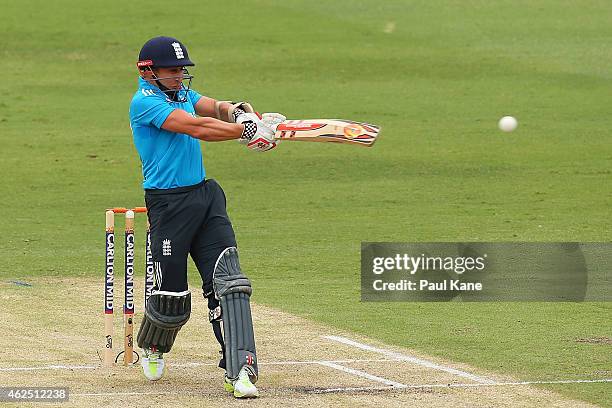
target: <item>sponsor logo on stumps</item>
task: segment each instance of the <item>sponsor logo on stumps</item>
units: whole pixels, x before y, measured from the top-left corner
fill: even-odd
[[[105,280],[105,313],[109,314],[113,314],[114,294],[114,284],[114,232],[106,232],[106,257]]]
[[[134,233],[127,233],[126,236],[125,261],[125,299],[124,308],[126,313],[134,313]]]

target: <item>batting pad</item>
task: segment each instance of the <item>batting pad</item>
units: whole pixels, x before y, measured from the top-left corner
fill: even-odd
[[[138,347],[150,349],[154,347],[159,352],[166,353],[170,351],[178,333],[183,325],[189,320],[191,309],[191,295],[189,291],[177,292],[158,291],[153,293],[147,302],[145,310],[145,314],[137,336]]]
[[[256,383],[258,373],[254,335],[250,304],[250,297],[252,290],[250,281],[242,272],[240,268],[237,249],[233,247],[229,247],[222,252],[216,263],[213,278],[213,285],[215,294],[220,301],[223,319],[223,328],[225,343],[225,355],[227,376],[232,379],[237,378],[242,367],[246,365],[250,366],[251,382]]]

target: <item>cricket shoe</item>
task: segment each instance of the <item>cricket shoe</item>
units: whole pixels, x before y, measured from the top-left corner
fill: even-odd
[[[143,372],[146,378],[152,381],[159,380],[163,375],[165,364],[163,357],[163,353],[158,352],[150,349],[143,349],[144,356],[141,361],[141,364],[143,368]]]
[[[254,375],[253,370],[250,366],[246,365],[242,367],[237,378],[233,380],[225,376],[224,385],[224,389],[228,392],[233,393],[235,398],[255,398],[259,396],[258,390],[251,380],[250,376]]]

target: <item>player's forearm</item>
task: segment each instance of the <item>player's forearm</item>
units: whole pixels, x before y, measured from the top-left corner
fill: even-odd
[[[234,123],[240,114],[245,113],[254,113],[252,106],[247,102],[237,102],[221,101],[208,97],[202,96],[195,106],[195,112],[201,117],[211,117],[225,122]]]
[[[203,96],[197,103],[195,106],[195,110],[198,115],[202,117],[211,117],[226,122],[232,122],[234,121],[229,119],[228,111],[232,105],[228,102],[222,101],[218,101],[214,99],[209,97]]]
[[[228,112],[231,106],[231,104],[227,102],[220,102],[218,107],[218,111],[216,110],[215,114],[217,118],[217,119],[228,122],[231,122]]]
[[[232,123],[236,122],[236,118],[240,113],[251,112],[253,111],[249,104],[247,104],[249,108],[248,109],[239,104],[244,104],[244,102],[240,102],[235,104],[225,101],[214,101],[214,117],[222,121]]]
[[[193,137],[206,141],[220,141],[236,139],[240,138],[244,130],[244,125],[240,124],[230,123],[211,118],[198,118],[198,123],[189,134]]]
[[[230,123],[209,117],[195,117],[181,109],[175,109],[167,118],[162,126],[163,129],[174,133],[179,133],[186,134],[199,139],[207,141],[220,141],[236,139],[240,138],[245,128],[243,124]]]

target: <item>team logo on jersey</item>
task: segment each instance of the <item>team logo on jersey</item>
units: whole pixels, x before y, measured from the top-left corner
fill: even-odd
[[[163,256],[171,256],[172,252],[171,244],[171,240],[167,239],[164,239],[162,243],[162,252]]]
[[[182,59],[184,58],[184,54],[180,44],[177,42],[173,42],[171,45],[173,46],[177,59]]]

